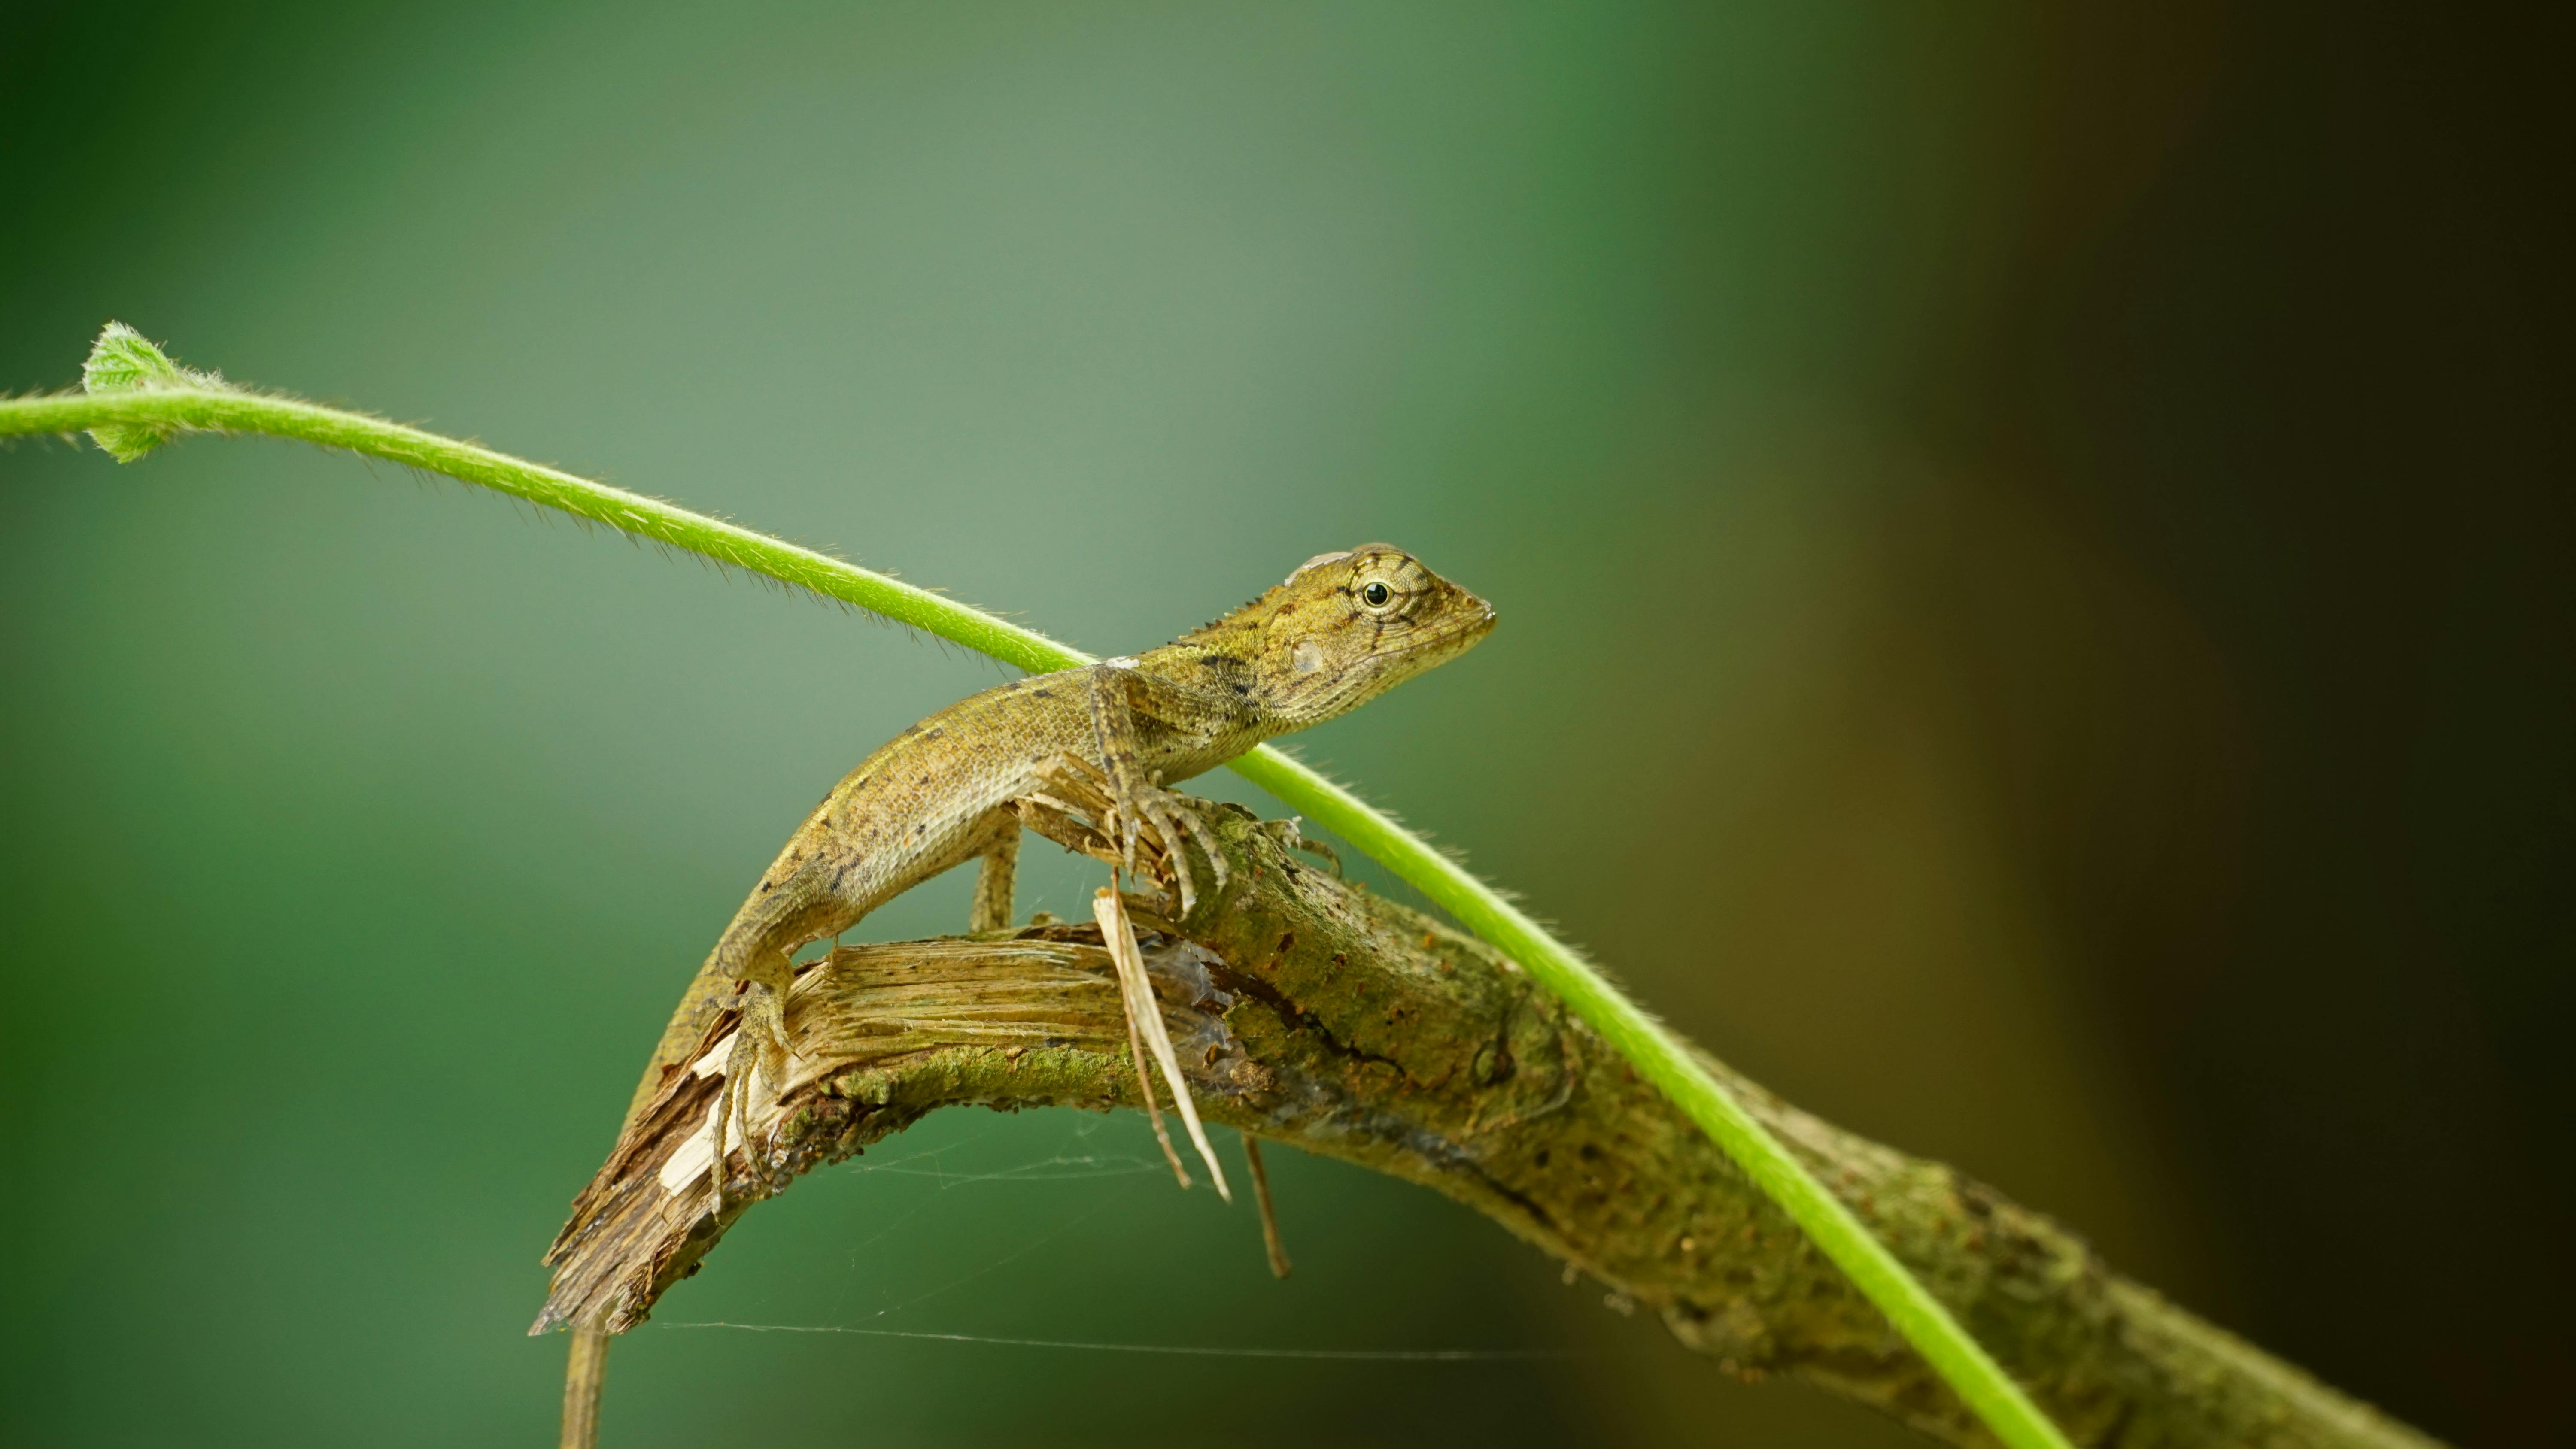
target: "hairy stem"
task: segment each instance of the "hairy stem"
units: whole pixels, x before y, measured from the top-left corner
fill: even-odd
[[[1024,669],[1043,672],[1091,662],[1090,656],[1023,627],[895,578],[690,510],[458,440],[365,415],[267,394],[175,387],[93,395],[65,395],[0,399],[0,435],[69,433],[122,424],[203,432],[261,434],[339,448],[472,483],[743,569],[923,629]]]
[[[2008,1445],[2018,1449],[2066,1449],[2066,1440],[2011,1378],[1923,1285],[1686,1049],[1580,956],[1469,871],[1348,791],[1280,751],[1263,746],[1236,760],[1232,768],[1311,820],[1345,837],[1503,951],[1564,1001],[1720,1146],[1851,1279]],[[146,379],[111,391],[0,400],[0,435],[111,429],[147,440],[118,455],[138,458],[154,439],[189,431],[266,434],[340,448],[457,478],[760,574],[920,628],[1025,669],[1043,671],[1090,663],[1090,657],[1043,635],[891,577],[670,504],[423,430],[294,399],[233,389],[179,369],[129,330],[112,324],[92,358],[93,387],[111,344],[119,366]]]

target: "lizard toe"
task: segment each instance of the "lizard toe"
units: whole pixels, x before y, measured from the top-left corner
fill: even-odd
[[[1222,892],[1229,882],[1229,871],[1226,859],[1214,831],[1199,810],[1184,808],[1180,817],[1206,856],[1215,891]]]

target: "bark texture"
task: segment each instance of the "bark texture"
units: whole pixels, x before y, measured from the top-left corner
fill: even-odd
[[[1961,1446],[1993,1441],[1877,1313],[1711,1143],[1546,992],[1484,944],[1338,880],[1285,849],[1276,831],[1229,807],[1213,807],[1230,882],[1177,923],[1139,903],[1153,983],[1203,1114],[1244,1131],[1421,1183],[1474,1208],[1660,1316],[1682,1341],[1738,1375],[1794,1374]],[[944,1106],[1140,1107],[1112,966],[1094,928],[1044,924],[1015,932],[841,949],[799,978],[790,1015],[797,1071],[765,1127],[729,1162],[723,1213],[710,1217],[705,1180],[669,1166],[702,1132],[720,1082],[676,1068],[618,1143],[549,1254],[554,1289],[532,1332],[572,1323],[619,1331],[642,1321],[664,1289],[694,1271],[737,1216],[812,1168],[841,1160]],[[1711,1061],[1711,1068],[1916,1271],[2079,1444],[2106,1446],[2429,1446],[2433,1441],[2115,1275],[2073,1234],[1944,1165],[1913,1158],[1820,1121]],[[1097,845],[1076,826],[1035,813],[1029,823],[1070,843]]]

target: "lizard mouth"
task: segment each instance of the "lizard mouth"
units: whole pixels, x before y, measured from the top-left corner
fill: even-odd
[[[1408,659],[1435,651],[1445,657],[1471,646],[1494,628],[1497,616],[1489,603],[1468,594],[1464,600],[1470,607],[1460,611],[1460,617],[1399,651],[1396,657]]]

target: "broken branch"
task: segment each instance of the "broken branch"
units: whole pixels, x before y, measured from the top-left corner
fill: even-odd
[[[1689,1120],[1558,1002],[1489,946],[1295,860],[1269,828],[1231,808],[1211,807],[1231,884],[1178,922],[1136,902],[1152,987],[1195,1097],[1210,1120],[1438,1189],[1660,1316],[1683,1342],[1739,1375],[1792,1374],[1961,1446],[1993,1442],[1974,1416],[1802,1233]],[[569,1323],[618,1332],[642,1321],[668,1286],[691,1273],[743,1210],[945,1106],[1141,1108],[1113,961],[1093,928],[1051,924],[1009,933],[838,949],[798,980],[789,1015],[798,1071],[728,1162],[723,1211],[707,1212],[703,1128],[719,1084],[686,1068],[673,1071],[580,1198],[551,1254],[555,1286],[534,1332]],[[1705,1064],[1955,1312],[2078,1444],[2427,1447],[2434,1442],[2112,1273],[2079,1238],[1955,1171],[1833,1128],[1709,1059]],[[1077,848],[1097,843],[1081,821],[1036,809],[1030,825]],[[710,1027],[710,1051],[733,1026]]]

